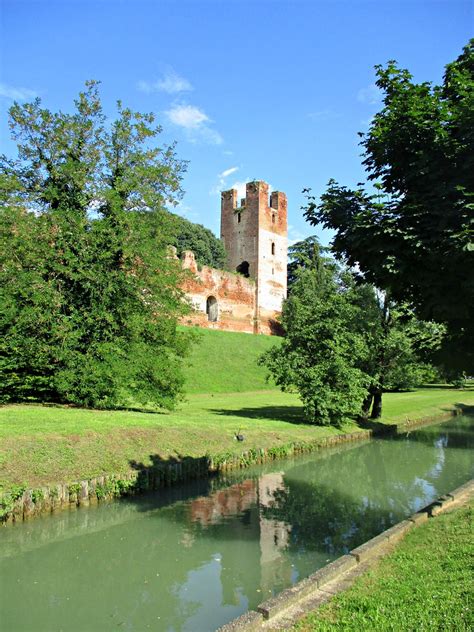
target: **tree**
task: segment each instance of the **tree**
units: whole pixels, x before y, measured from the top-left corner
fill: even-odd
[[[283,305],[282,322],[286,335],[281,345],[271,349],[262,356],[261,362],[269,369],[272,379],[284,390],[296,390],[303,402],[306,418],[313,423],[338,426],[348,419],[358,415],[370,382],[370,377],[356,366],[366,354],[366,346],[363,336],[352,328],[359,317],[359,310],[349,299],[343,275],[339,275],[335,266],[327,262],[313,249],[314,254],[310,264],[297,267],[294,272],[296,279],[292,284],[289,297]]]
[[[274,380],[284,389],[295,389],[302,399],[308,419],[316,423],[338,425],[348,418],[379,418],[382,413],[382,391],[389,389],[408,389],[419,385],[430,372],[431,368],[421,357],[421,353],[438,345],[444,332],[442,327],[418,321],[410,311],[397,305],[384,293],[367,284],[360,284],[351,270],[327,256],[327,249],[321,247],[316,237],[311,237],[291,247],[290,284],[289,297],[283,307],[282,322],[287,336],[280,347],[274,348],[264,355],[262,361],[269,369]]]
[[[384,107],[374,118],[368,133],[361,135],[368,181],[374,183],[375,192],[361,185],[354,191],[331,180],[320,201],[309,194],[305,215],[312,225],[320,224],[336,231],[332,246],[337,256],[345,258],[350,266],[357,266],[363,279],[388,291],[394,300],[411,304],[421,320],[432,320],[447,325],[448,332],[444,347],[444,362],[467,369],[474,367],[472,349],[474,292],[472,222],[474,202],[474,40],[471,40],[456,61],[447,65],[442,86],[434,86],[429,83],[416,84],[407,70],[399,69],[393,60],[385,68],[377,66],[377,86],[384,92]]]
[[[373,420],[382,416],[382,401],[384,390],[407,390],[429,382],[436,372],[428,361],[429,355],[440,346],[445,332],[444,327],[431,322],[420,322],[407,306],[399,305],[392,301],[387,293],[379,291],[371,285],[357,283],[357,278],[353,274],[349,299],[359,308],[360,317],[351,325],[363,338],[366,345],[366,354],[360,358],[357,365],[370,379],[368,391],[363,403],[360,418],[365,419],[370,415]]]
[[[220,269],[224,268],[226,261],[226,252],[223,244],[221,240],[216,238],[210,230],[199,224],[193,223],[183,218],[173,214],[172,221],[174,225],[174,237],[171,244],[175,246],[179,254],[186,250],[190,250],[194,252],[198,264],[212,267]]]
[[[329,250],[321,245],[317,236],[311,236],[303,240],[295,243],[288,247],[288,256],[289,262],[287,268],[287,278],[288,292],[290,292],[293,285],[297,280],[299,273],[302,269],[315,268],[322,265],[325,267],[333,267],[335,273],[338,267],[335,261],[328,256]]]
[[[3,301],[1,332],[3,358],[0,365],[3,401],[26,399],[51,399],[91,406],[107,407],[149,403],[172,407],[183,387],[180,363],[188,345],[187,337],[176,329],[177,319],[186,311],[179,288],[182,277],[180,266],[167,253],[170,235],[170,220],[163,206],[180,197],[180,183],[185,164],[176,158],[174,146],[161,148],[155,142],[162,129],[154,124],[154,115],[131,112],[119,103],[117,118],[106,126],[96,82],[89,82],[76,101],[74,114],[54,113],[42,108],[40,100],[22,106],[15,104],[9,112],[13,137],[18,143],[18,157],[14,160],[1,157],[0,168],[3,186],[0,221],[3,248],[0,263]]]

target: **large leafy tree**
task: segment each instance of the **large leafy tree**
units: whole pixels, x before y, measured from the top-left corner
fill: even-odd
[[[389,390],[408,390],[430,381],[438,374],[429,361],[434,351],[439,348],[445,332],[444,327],[435,323],[420,321],[407,305],[397,305],[386,292],[381,292],[368,283],[359,284],[351,273],[350,299],[359,309],[360,318],[351,325],[364,339],[366,346],[366,353],[357,362],[357,366],[370,377],[368,392],[362,405],[361,418],[366,418],[369,414],[374,420],[382,415],[382,404],[383,392]]]
[[[283,306],[281,321],[286,333],[281,345],[270,350],[263,355],[261,361],[269,369],[272,379],[284,390],[295,390],[301,398],[308,421],[323,425],[341,425],[346,420],[359,414],[371,379],[357,365],[365,358],[367,351],[364,336],[353,327],[360,316],[360,310],[349,298],[346,280],[336,267],[322,256],[316,242],[311,243],[301,244],[302,265],[293,269],[294,278],[289,296]]]
[[[387,290],[395,300],[411,303],[421,319],[445,323],[448,329],[444,351],[444,362],[464,368],[473,368],[472,341],[474,317],[473,231],[474,187],[474,40],[470,40],[457,60],[447,65],[442,85],[415,83],[409,72],[399,68],[393,60],[385,67],[377,66],[377,85],[384,95],[382,110],[375,116],[367,134],[363,134],[364,164],[373,187],[361,185],[355,190],[345,187],[332,180],[320,201],[310,194],[305,216],[313,225],[320,224],[336,231],[332,246],[337,256],[345,258],[351,266],[357,266],[363,279]]]
[[[79,96],[73,113],[54,113],[42,107],[39,99],[22,106],[15,104],[10,111],[10,125],[19,150],[16,159],[1,158],[2,193],[0,223],[3,250],[0,263],[3,303],[1,326],[2,360],[0,366],[3,400],[50,399],[102,407],[150,403],[171,407],[182,390],[180,360],[187,348],[186,336],[178,332],[175,324],[185,308],[179,286],[182,275],[178,264],[166,254],[171,235],[169,215],[163,207],[180,197],[180,181],[185,165],[176,157],[174,147],[161,147],[156,143],[161,130],[151,114],[135,113],[119,104],[116,119],[106,124],[96,82],[90,82]]]
[[[382,415],[382,391],[389,389],[409,389],[422,383],[432,370],[423,357],[423,353],[439,345],[444,329],[432,323],[421,322],[407,309],[396,305],[385,293],[378,291],[368,283],[357,283],[354,273],[345,266],[338,265],[313,236],[292,246],[291,253],[289,297],[283,306],[282,321],[286,334],[282,345],[267,352],[262,359],[274,380],[285,390],[294,390],[300,394],[307,417],[313,423],[339,425],[347,418],[366,417],[378,418]]]

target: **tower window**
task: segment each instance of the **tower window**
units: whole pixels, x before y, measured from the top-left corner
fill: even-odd
[[[241,213],[239,213],[241,212],[237,213],[238,223],[242,222],[241,221]]]
[[[206,313],[208,317],[208,321],[213,322],[217,322],[218,318],[218,306],[216,298],[213,296],[208,296],[206,303]]]
[[[272,224],[275,224],[276,217],[274,213],[272,215]]]
[[[272,242],[271,247],[271,254],[274,255],[275,255],[275,244],[276,243]]]

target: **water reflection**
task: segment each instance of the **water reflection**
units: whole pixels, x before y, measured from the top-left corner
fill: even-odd
[[[61,514],[2,530],[1,589],[1,622],[5,630],[170,630],[212,630],[334,558],[473,476],[473,419],[463,418],[397,438],[349,445],[301,459],[278,462],[273,466],[249,470],[224,478],[197,482],[144,497]]]

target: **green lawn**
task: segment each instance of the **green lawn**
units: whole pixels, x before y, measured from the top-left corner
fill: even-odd
[[[274,384],[266,381],[267,372],[264,367],[258,366],[257,361],[261,354],[273,346],[281,344],[281,338],[261,335],[257,336],[243,333],[227,332],[193,328],[199,338],[199,342],[193,348],[185,369],[186,389],[188,394],[203,393],[213,393],[240,392],[264,390],[278,390]]]
[[[256,391],[258,392],[190,395],[187,402],[173,413],[149,413],[125,411],[100,411],[51,406],[21,405],[0,407],[0,483],[6,490],[14,483],[33,487],[59,482],[68,482],[100,475],[128,471],[131,460],[150,465],[152,456],[164,459],[186,456],[216,455],[231,452],[237,454],[254,447],[263,448],[275,447],[294,442],[310,442],[337,432],[358,430],[354,424],[340,430],[304,424],[302,409],[296,396],[275,391]],[[455,404],[474,405],[474,392],[470,390],[460,391],[447,388],[430,388],[407,393],[385,395],[385,413],[383,421],[392,423],[439,414],[452,409]],[[239,430],[246,436],[243,444],[235,441],[234,436]]]
[[[376,568],[357,580],[353,587],[302,620],[293,630],[300,632],[344,630],[358,632],[363,631],[395,631],[406,632],[414,630],[439,631],[449,630],[460,632],[474,629],[474,621],[472,600],[474,583],[473,546],[473,505],[437,517],[411,531],[392,554],[380,562]]]

